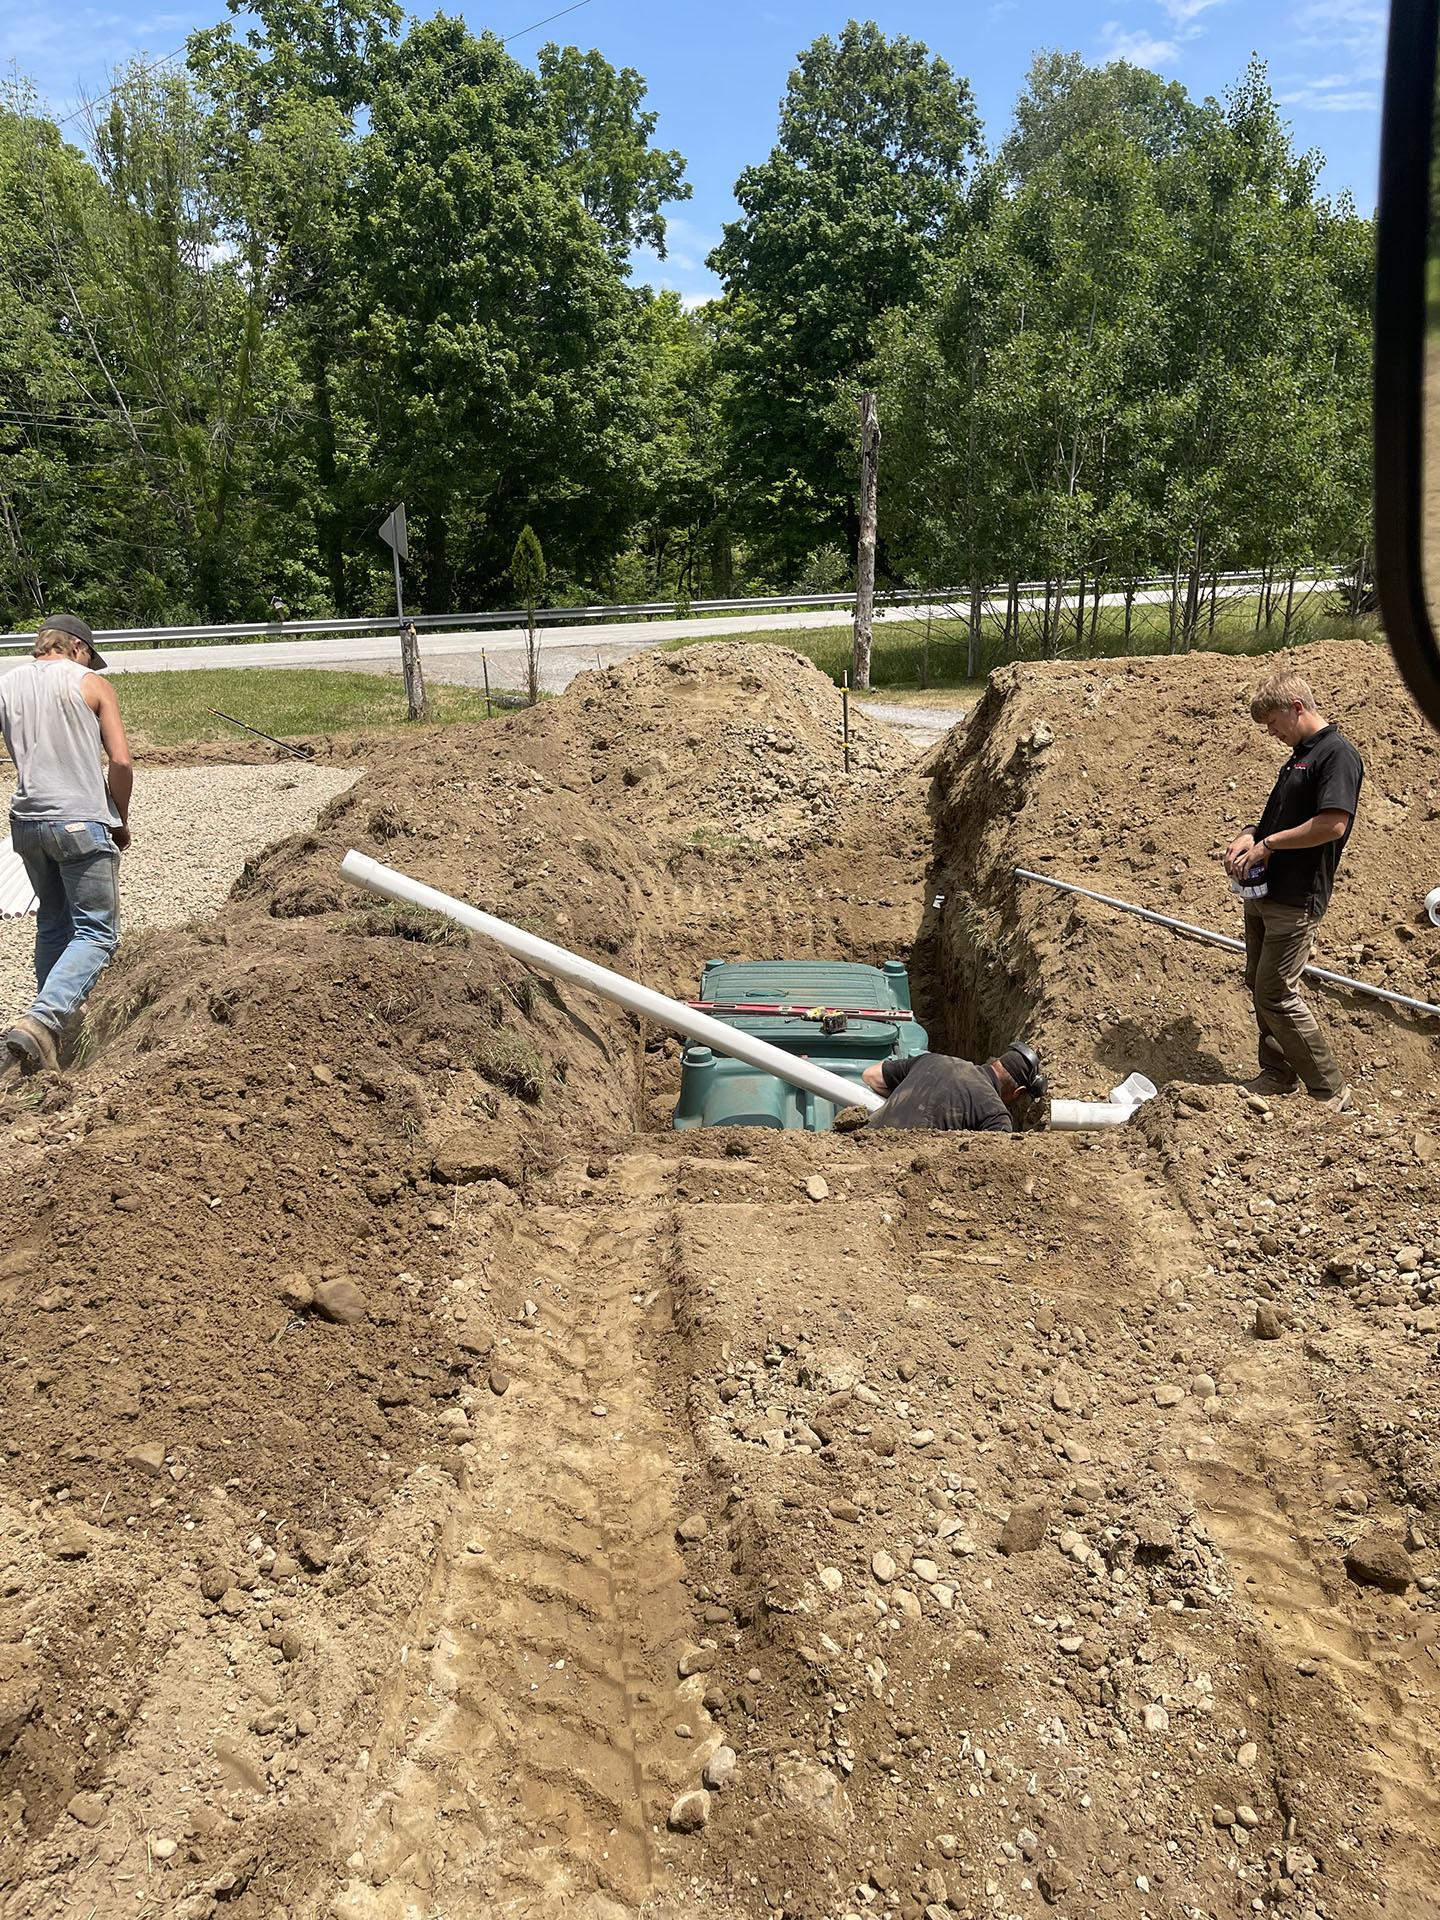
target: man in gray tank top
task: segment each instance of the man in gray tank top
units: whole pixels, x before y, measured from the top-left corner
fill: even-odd
[[[88,625],[72,615],[51,615],[42,622],[31,660],[0,677],[0,729],[18,775],[10,810],[11,843],[24,864],[38,900],[35,958],[37,997],[3,1034],[3,1045],[25,1074],[58,1067],[60,1045],[119,943],[118,855],[130,844],[128,816],[134,773],[114,689],[81,659],[103,666]],[[101,748],[109,762],[107,783]]]

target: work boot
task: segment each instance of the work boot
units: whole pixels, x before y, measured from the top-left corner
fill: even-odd
[[[1352,1088],[1347,1082],[1333,1095],[1311,1094],[1323,1110],[1343,1114],[1351,1113],[1353,1105]]]
[[[1298,1076],[1290,1071],[1266,1067],[1261,1069],[1254,1077],[1241,1083],[1246,1091],[1262,1096],[1282,1096],[1295,1092],[1299,1084]]]
[[[18,1017],[4,1035],[4,1043],[11,1056],[19,1065],[21,1073],[28,1076],[41,1071],[58,1071],[59,1065],[56,1035],[42,1022],[27,1014]]]

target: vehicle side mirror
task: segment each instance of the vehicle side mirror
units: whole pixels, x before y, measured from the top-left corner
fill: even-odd
[[[1440,729],[1440,648],[1435,635],[1440,616],[1440,190],[1435,150],[1437,57],[1440,0],[1392,0],[1382,124],[1375,315],[1374,420],[1375,490],[1375,574],[1383,622],[1399,671],[1431,724]]]

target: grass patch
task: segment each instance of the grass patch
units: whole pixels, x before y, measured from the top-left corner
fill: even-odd
[[[738,854],[751,855],[764,850],[760,841],[742,836],[728,835],[712,828],[696,827],[686,838],[684,845],[690,848],[721,854]]]
[[[545,1078],[544,1064],[539,1054],[520,1034],[508,1027],[502,1027],[478,1046],[474,1055],[474,1068],[486,1080],[533,1104],[539,1102],[543,1094]]]
[[[121,674],[112,677],[127,730],[138,744],[162,747],[205,741],[243,742],[254,737],[207,710],[219,708],[260,731],[279,738],[413,726],[418,733],[437,727],[486,719],[484,691],[443,685],[428,688],[432,716],[428,722],[407,723],[403,681],[397,676],[308,668],[250,668]]]
[[[388,936],[428,945],[446,947],[467,947],[470,941],[469,932],[445,915],[434,910],[396,901],[354,916],[344,924],[343,931],[371,936]]]
[[[976,676],[967,678],[969,639],[967,619],[935,616],[928,624],[924,618],[878,620],[873,629],[871,683],[873,689],[981,689],[989,672],[1011,660],[1042,658],[1034,626],[1039,616],[1023,613],[1020,645],[1004,638],[1003,605],[987,606],[978,651]],[[1374,620],[1354,622],[1323,610],[1328,595],[1315,594],[1302,606],[1297,588],[1297,606],[1288,639],[1283,636],[1283,617],[1256,628],[1257,596],[1220,603],[1212,630],[1207,608],[1203,611],[1196,648],[1239,656],[1258,656],[1318,641],[1344,639],[1380,642],[1382,637]],[[1169,605],[1134,605],[1127,638],[1124,606],[1101,606],[1093,637],[1087,609],[1083,640],[1078,638],[1073,602],[1063,622],[1057,658],[1065,660],[1141,657],[1170,653]],[[775,644],[800,652],[839,685],[853,658],[853,628],[849,625],[726,636],[750,644]],[[663,644],[666,652],[706,642],[711,636],[701,631]]]

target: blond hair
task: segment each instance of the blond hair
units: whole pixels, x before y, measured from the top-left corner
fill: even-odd
[[[37,635],[33,650],[34,657],[38,658],[61,654],[73,659],[77,657],[81,642],[73,635],[61,629],[50,627],[42,627]]]
[[[1310,684],[1295,673],[1284,672],[1271,676],[1254,692],[1250,704],[1252,719],[1261,724],[1274,713],[1288,709],[1297,703],[1307,712],[1317,712],[1316,702]]]

